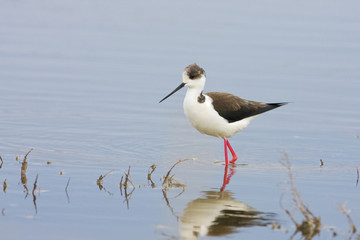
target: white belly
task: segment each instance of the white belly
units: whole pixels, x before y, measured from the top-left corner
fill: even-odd
[[[197,100],[197,96],[191,96],[188,91],[184,100],[183,106],[185,114],[193,126],[201,133],[221,138],[228,138],[232,136],[236,133],[245,128],[253,117],[243,119],[243,120],[231,123],[230,123],[225,119],[218,114],[213,107],[211,98],[205,95],[206,99],[204,103],[199,103]]]

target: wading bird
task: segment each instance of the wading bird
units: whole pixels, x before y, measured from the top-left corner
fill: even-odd
[[[182,83],[174,90],[160,101],[160,103],[185,86],[188,87],[183,104],[185,114],[193,126],[201,133],[221,138],[224,140],[225,160],[225,164],[228,165],[228,154],[227,149],[228,147],[232,155],[230,163],[234,163],[238,159],[228,140],[231,137],[236,133],[247,127],[251,120],[258,115],[286,104],[286,102],[280,103],[265,103],[252,101],[243,99],[228,93],[216,92],[203,93],[206,80],[206,75],[204,69],[195,64],[191,64],[184,69],[182,76]]]

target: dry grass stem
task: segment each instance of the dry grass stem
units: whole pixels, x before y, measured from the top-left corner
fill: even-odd
[[[112,170],[111,170],[104,175],[100,175],[96,182],[96,183],[98,186],[100,191],[103,190],[111,196],[113,195],[113,193],[109,191],[102,185],[104,181],[104,178],[108,175],[114,171]]]
[[[135,189],[134,187],[129,194],[127,191],[127,188],[124,188],[125,199],[124,201],[126,202],[128,210],[129,208],[129,201],[131,197],[131,196],[133,193]]]
[[[175,216],[178,220],[178,216],[176,215],[174,210],[170,203],[170,202],[167,196],[167,191],[164,189],[162,189],[163,196],[166,203],[166,204],[170,210],[173,216]]]
[[[25,185],[27,184],[27,178],[26,174],[28,163],[29,162],[24,161],[22,162],[21,171],[21,183]]]
[[[151,180],[151,176],[154,171],[155,171],[156,167],[156,166],[157,165],[153,164],[149,167],[148,174],[148,180]],[[151,168],[151,172],[150,170]]]
[[[109,174],[113,172],[113,170],[111,170],[104,175],[100,175],[98,179],[97,178],[97,182],[96,182],[100,189],[101,191],[102,187],[103,189],[102,184],[104,180],[103,179]]]
[[[290,189],[293,200],[297,208],[304,217],[305,219],[300,223],[297,222],[288,209],[284,209],[286,213],[290,218],[296,226],[296,230],[292,237],[296,235],[299,231],[306,240],[311,239],[320,233],[322,226],[321,222],[319,218],[313,215],[313,214],[309,209],[303,202],[300,195],[295,186],[293,173],[292,171],[290,158],[286,152],[282,154],[284,155],[280,163],[287,169],[289,178]]]
[[[7,181],[6,183],[7,179],[5,179],[3,183],[3,192],[6,193],[7,185]]]
[[[121,197],[123,194],[122,195],[123,182],[123,177],[122,175],[120,182],[120,189]]]
[[[25,191],[26,195],[25,196],[26,199],[29,193],[29,190],[27,186],[27,178],[26,174],[28,165],[27,158],[29,154],[33,149],[30,149],[26,154],[24,157],[24,158],[21,164],[22,164],[21,167],[21,183],[23,184]]]
[[[351,211],[350,209],[346,209],[346,203],[347,205],[346,201],[345,203],[339,205],[340,212],[342,212],[346,217],[348,221],[349,225],[349,230],[350,234],[349,239],[353,239],[351,238],[356,234],[357,230],[357,229],[350,215]],[[360,237],[360,233],[357,238],[358,240]]]
[[[130,182],[133,188],[135,189],[135,185],[133,183],[130,178],[130,167],[129,165],[128,171],[129,172],[125,173],[125,180],[124,184],[125,190],[128,186],[128,182]]]
[[[24,157],[23,162],[26,162],[27,157],[30,153],[31,151],[32,153],[33,149],[32,147],[26,154]]]
[[[127,172],[124,172],[125,175],[125,179],[123,183],[124,176],[121,177],[120,184],[120,192],[123,196],[122,189],[124,189],[124,194],[125,200],[123,200],[127,203],[127,207],[129,210],[129,201],[133,192],[134,192],[135,188],[136,188],[133,182],[131,181],[130,176],[130,171],[131,167],[129,165]],[[129,194],[127,190],[128,188],[128,186],[129,182],[131,184],[133,188]]]
[[[185,191],[186,185],[183,184],[177,181],[173,178],[174,176],[175,175],[170,175],[172,170],[173,170],[176,165],[185,161],[189,160],[191,159],[184,159],[176,162],[169,170],[163,180],[162,185],[162,191],[165,202],[168,207],[173,215],[177,218],[178,218],[175,213],[173,208],[171,206],[169,199],[167,195],[167,191],[171,188],[182,188],[182,191],[173,198],[176,198],[182,194]]]
[[[70,199],[68,193],[68,188],[70,181],[71,178],[69,176],[69,178],[66,185],[65,190],[65,191],[67,198],[68,203],[70,203]]]
[[[152,188],[155,188],[155,183],[152,181],[151,176],[155,170],[156,169],[156,165],[154,164],[152,164],[149,169],[148,172],[148,177],[147,175],[148,182],[150,182]],[[150,170],[151,168],[151,172]]]
[[[189,160],[191,159],[184,159],[176,162],[169,170],[164,178],[162,185],[163,189],[168,190],[169,188],[173,188],[173,187],[177,188],[181,187],[184,191],[185,185],[178,182],[174,179],[173,180],[174,175],[169,176],[171,172],[176,165],[185,161]]]
[[[32,193],[33,198],[33,202],[35,209],[35,214],[37,214],[37,207],[36,200],[35,191],[37,187],[38,175],[37,173],[34,183]]]

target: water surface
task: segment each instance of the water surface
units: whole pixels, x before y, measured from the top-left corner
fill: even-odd
[[[133,2],[5,1],[0,6],[0,155],[4,162],[0,171],[0,182],[8,187],[0,194],[1,234],[12,240],[27,237],[41,239],[90,239],[109,238],[132,239],[240,239],[288,239],[296,228],[283,209],[289,209],[300,223],[302,218],[293,203],[288,184],[288,171],[279,163],[286,153],[290,158],[297,188],[303,200],[315,215],[320,217],[324,226],[335,226],[341,240],[349,235],[347,218],[338,209],[338,204],[346,202],[354,221],[359,227],[357,172],[359,165],[359,146],[360,32],[359,2],[355,1],[345,3],[336,1],[274,2],[202,1],[198,2],[138,1]],[[291,103],[257,118],[243,131],[229,140],[239,156],[239,165],[227,170],[232,177],[224,188],[223,140],[199,134],[189,123],[182,112],[183,90],[160,104],[160,100],[180,83],[183,68],[196,61],[207,73],[206,91],[225,91],[252,100]],[[174,184],[164,192],[162,185],[165,175],[176,161],[189,159],[173,167]],[[26,171],[28,194],[21,179],[21,166],[25,155],[32,147]],[[130,179],[136,188],[128,188],[127,196],[120,187],[120,180],[125,177],[130,165]],[[318,239],[328,239],[333,232],[324,229]],[[99,187],[96,179],[112,170]],[[154,164],[156,168],[151,177],[153,184],[148,179],[149,167]],[[272,230],[272,222],[281,225],[281,230]],[[37,174],[36,189],[32,192]]]

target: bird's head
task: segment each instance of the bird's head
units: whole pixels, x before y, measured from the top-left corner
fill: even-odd
[[[203,68],[200,67],[195,63],[186,67],[183,72],[182,77],[182,83],[174,90],[160,101],[161,102],[185,86],[189,88],[195,88],[200,90],[198,91],[202,91],[204,87],[206,79],[206,74]]]

